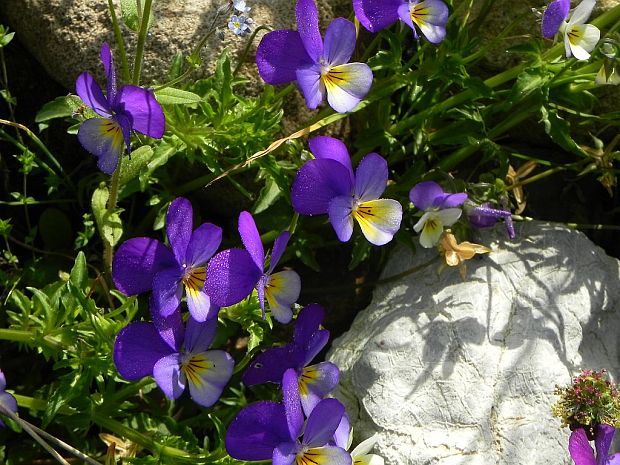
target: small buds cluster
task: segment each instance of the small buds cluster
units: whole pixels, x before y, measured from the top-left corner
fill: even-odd
[[[575,378],[570,386],[564,387],[556,386],[554,393],[561,397],[552,408],[552,413],[561,419],[564,426],[568,426],[573,430],[582,426],[588,431],[593,431],[598,424],[608,424],[616,427],[620,426],[620,393],[616,385],[607,380],[607,371],[603,369],[599,371],[585,370]]]

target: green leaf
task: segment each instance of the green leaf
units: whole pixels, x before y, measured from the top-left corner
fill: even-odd
[[[73,109],[65,96],[61,96],[43,105],[36,115],[35,118],[35,122],[39,123],[57,118],[72,116],[73,112]]]
[[[254,348],[258,347],[261,342],[264,338],[265,332],[264,328],[260,324],[252,323],[247,329],[249,333],[248,343],[247,350],[249,352],[253,350]]]
[[[281,191],[278,185],[273,178],[269,177],[266,181],[265,186],[261,190],[258,199],[254,205],[253,212],[255,214],[259,214],[267,209],[280,197]]]
[[[0,36],[0,48],[5,46],[9,44],[13,38],[15,33],[14,32],[10,32],[10,33],[3,34],[1,38]]]
[[[109,212],[106,209],[107,202],[109,197],[109,193],[105,183],[102,182],[98,188],[93,193],[91,200],[91,205],[93,212],[101,237],[112,246],[116,245],[121,238],[123,229],[119,213],[120,210]]]
[[[545,128],[545,132],[549,135],[554,142],[566,150],[581,156],[587,156],[587,155],[572,138],[570,134],[570,123],[558,115],[557,111],[549,108],[541,107],[542,122],[543,122]]]
[[[87,289],[88,283],[88,273],[86,261],[84,253],[80,251],[77,256],[73,267],[70,274],[70,282],[78,288],[84,291]]]
[[[138,14],[137,1],[140,1],[141,9],[141,13],[144,8],[144,0],[121,0],[121,15],[124,22],[127,27],[134,32],[138,32],[140,27],[140,18]],[[151,9],[147,27],[147,31],[151,27],[153,20],[153,12]]]
[[[163,105],[188,104],[198,103],[202,101],[202,97],[192,92],[182,90],[170,87],[165,87],[155,92],[155,95],[159,103]]]
[[[370,256],[371,246],[369,242],[365,238],[361,236],[357,236],[354,240],[354,246],[352,252],[352,257],[348,267],[349,271],[355,269],[359,264],[365,260]]]
[[[130,156],[121,158],[121,166],[120,181],[121,185],[124,185],[141,174],[146,168],[153,156],[153,150],[150,146],[146,145],[133,150]]]

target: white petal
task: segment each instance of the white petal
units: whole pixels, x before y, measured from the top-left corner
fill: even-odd
[[[592,10],[595,6],[596,0],[583,0],[575,9],[568,22],[569,26],[577,24],[583,24],[587,21],[591,14]]]
[[[600,30],[594,26],[589,24],[583,25],[573,25],[572,27],[568,27],[565,38],[565,42],[568,42],[572,54],[579,60],[588,60],[590,56],[590,52],[594,49],[600,38]]]

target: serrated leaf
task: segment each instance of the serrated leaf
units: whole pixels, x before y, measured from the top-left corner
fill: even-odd
[[[88,285],[88,273],[86,261],[84,253],[80,251],[77,256],[73,267],[70,274],[70,282],[78,288],[85,291]]]
[[[35,116],[35,122],[39,123],[53,119],[66,117],[72,115],[74,111],[66,96],[62,96],[44,104]]]
[[[259,346],[264,337],[264,329],[260,324],[252,323],[247,329],[249,333],[248,343],[247,350],[249,352]]]
[[[545,131],[551,138],[554,142],[564,149],[581,156],[587,156],[587,155],[572,138],[570,134],[570,125],[566,120],[559,116],[556,110],[541,107],[542,121],[544,125]]]
[[[153,155],[153,149],[149,146],[145,145],[133,150],[130,156],[121,158],[121,164],[120,181],[121,185],[124,185],[141,174],[146,168]]]
[[[187,91],[170,87],[166,87],[154,92],[158,102],[163,105],[188,104],[198,103],[202,101],[202,98],[198,95],[192,92]]]
[[[121,16],[126,26],[131,30],[138,33],[140,26],[140,18],[138,14],[137,1],[141,1],[140,2],[142,12],[144,9],[144,0],[121,0]],[[153,20],[153,12],[151,9],[147,27],[147,31],[151,27]]]
[[[280,197],[281,191],[277,183],[270,176],[266,181],[265,186],[261,190],[258,199],[254,205],[253,212],[255,214],[259,214],[267,209]]]
[[[355,269],[358,265],[369,257],[371,249],[370,243],[362,237],[358,236],[355,240],[354,247],[353,247],[351,260],[348,266],[348,269],[351,270]]]
[[[38,289],[30,287],[26,288],[33,293],[33,303],[35,306],[35,313],[39,313],[37,306],[38,306],[45,316],[46,320],[50,326],[55,326],[55,313],[50,302],[49,297],[45,293]]]

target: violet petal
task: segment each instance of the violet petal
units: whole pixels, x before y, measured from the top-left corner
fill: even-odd
[[[154,311],[158,312],[161,316],[166,317],[177,311],[180,304],[183,288],[181,284],[182,270],[177,266],[158,271],[153,280],[153,307]]]
[[[214,319],[203,322],[199,322],[190,316],[187,322],[185,341],[184,345],[187,352],[196,353],[206,351],[210,346],[216,334],[218,321]]]
[[[305,387],[301,389],[301,403],[306,416],[310,415],[315,406],[332,392],[338,384],[340,375],[338,367],[330,362],[326,361],[318,364],[305,367],[302,372],[299,383]]]
[[[304,66],[310,65],[314,63],[306,52],[298,32],[289,30],[277,30],[266,34],[261,40],[256,51],[256,62],[260,76],[267,83],[273,85],[285,84],[297,80],[296,70]]]
[[[166,233],[172,250],[177,261],[180,265],[185,264],[186,251],[192,234],[193,220],[193,209],[189,200],[182,197],[178,197],[172,201],[167,212],[166,221]]]
[[[354,200],[351,196],[339,196],[334,198],[329,202],[328,213],[330,222],[339,240],[346,243],[352,236],[354,221],[353,222],[352,212]]]
[[[282,381],[283,400],[288,428],[291,439],[295,439],[300,436],[304,425],[304,416],[302,410],[298,382],[298,376],[296,370],[290,368],[285,371]]]
[[[606,424],[600,424],[596,427],[595,434],[595,447],[596,451],[597,465],[608,465],[607,459],[609,455],[609,449],[613,440],[615,432],[615,428],[613,426]]]
[[[240,212],[238,223],[238,230],[243,244],[250,255],[254,263],[262,272],[264,268],[265,256],[264,248],[255,222],[251,214],[246,211]]]
[[[134,381],[152,375],[154,366],[161,358],[173,353],[173,351],[160,336],[153,323],[139,322],[129,324],[117,334],[114,345],[113,356],[113,360],[120,375],[127,380]]]
[[[178,353],[174,353],[159,359],[153,368],[153,377],[160,388],[168,398],[174,400],[181,396],[185,388],[187,381],[185,374],[181,370],[182,355]]]
[[[112,276],[116,288],[124,294],[130,296],[151,290],[153,279],[156,273],[162,269],[176,265],[173,255],[165,245],[156,239],[141,237],[127,240],[118,249],[114,256],[112,266]]]
[[[324,50],[323,54],[327,65],[336,65],[348,63],[354,51],[356,42],[356,33],[354,24],[348,20],[343,18],[336,18],[331,22],[326,31],[324,42]]]
[[[356,170],[355,179],[355,193],[360,201],[365,201],[378,199],[385,190],[388,179],[388,168],[387,161],[377,153],[370,153],[361,160]]]
[[[541,30],[543,37],[552,39],[559,30],[562,24],[568,16],[570,8],[570,0],[555,0],[548,5],[544,12],[542,17]]]
[[[286,249],[286,247],[289,241],[291,236],[288,231],[284,231],[278,236],[274,242],[274,245],[271,253],[269,267],[267,273],[270,274],[277,265]]]
[[[318,10],[314,0],[297,0],[296,9],[297,28],[303,44],[308,55],[315,63],[319,61],[323,53],[323,41],[320,34],[319,27]]]
[[[398,19],[397,11],[399,6],[404,3],[404,0],[353,0],[353,8],[356,16],[362,25],[368,30],[372,32],[377,32],[395,23]]]
[[[125,113],[130,114],[132,121],[132,129],[143,134],[153,138],[160,139],[163,135],[165,131],[165,118],[163,110],[161,106],[157,101],[152,91],[139,87],[131,85],[125,85],[120,90],[118,96],[116,105]]]
[[[262,274],[262,270],[257,268],[249,253],[245,250],[239,249],[229,249],[221,252],[214,256],[209,262],[207,272],[206,286],[207,294],[210,296],[212,303],[220,307],[230,306],[239,302],[251,294],[252,291]]]
[[[321,78],[321,65],[317,64],[313,64],[308,66],[303,66],[297,69],[296,74],[296,80],[306,102],[306,106],[310,109],[316,109],[322,102],[325,99],[326,91],[325,87]]]
[[[118,165],[119,161],[124,145],[124,140],[121,127],[115,121],[108,119],[91,118],[85,121],[80,125],[77,136],[79,142],[87,151],[97,157],[97,165],[100,170],[106,174],[112,175]]]
[[[303,441],[303,445],[309,447],[319,447],[328,443],[332,438],[336,430],[340,423],[342,417],[345,412],[344,406],[338,400],[331,398],[321,400],[315,407],[306,422]]]
[[[153,320],[153,323],[160,336],[174,352],[178,352],[181,350],[185,337],[185,326],[183,322],[182,315],[179,309],[168,316],[164,317],[156,311],[153,301],[152,295],[150,300],[151,312],[151,316]]]
[[[334,160],[326,159],[315,159],[307,162],[299,171],[293,183],[291,193],[291,201],[294,209],[299,213],[307,215],[323,214],[328,212],[330,202],[334,197],[351,195],[352,185],[350,174],[345,166]]]
[[[80,74],[76,80],[76,93],[88,107],[92,108],[96,113],[103,117],[110,117],[112,112],[112,111],[107,100],[103,94],[99,85],[91,74],[85,71],[84,73]]]
[[[107,99],[112,105],[116,98],[117,85],[116,82],[116,72],[111,51],[109,45],[104,42],[101,47],[100,52],[100,58],[102,62],[106,76],[107,94]]]
[[[238,460],[254,461],[265,460],[271,460],[273,451],[279,444],[290,441],[283,404],[266,401],[251,404],[243,408],[231,422],[226,432],[225,447],[230,456]]]
[[[409,198],[416,208],[420,210],[426,210],[434,206],[434,202],[437,197],[441,196],[444,192],[440,185],[433,181],[425,181],[417,184],[409,191]]]
[[[594,455],[594,452],[591,447],[589,441],[583,428],[578,428],[570,434],[568,449],[571,456],[576,465],[597,465]]]
[[[286,345],[288,346],[271,348],[256,356],[242,375],[242,380],[245,385],[250,386],[270,382],[280,384],[285,371],[289,368],[293,368],[298,369],[303,367],[304,358],[303,353],[291,345]]]
[[[332,159],[342,164],[346,168],[350,175],[351,185],[353,185],[353,171],[350,156],[347,147],[341,140],[327,136],[316,136],[308,140],[308,145],[313,155],[318,159]]]
[[[214,224],[208,223],[204,223],[195,230],[191,234],[185,255],[185,264],[189,267],[204,267],[208,261],[215,253],[221,244],[222,236],[222,229]]]

